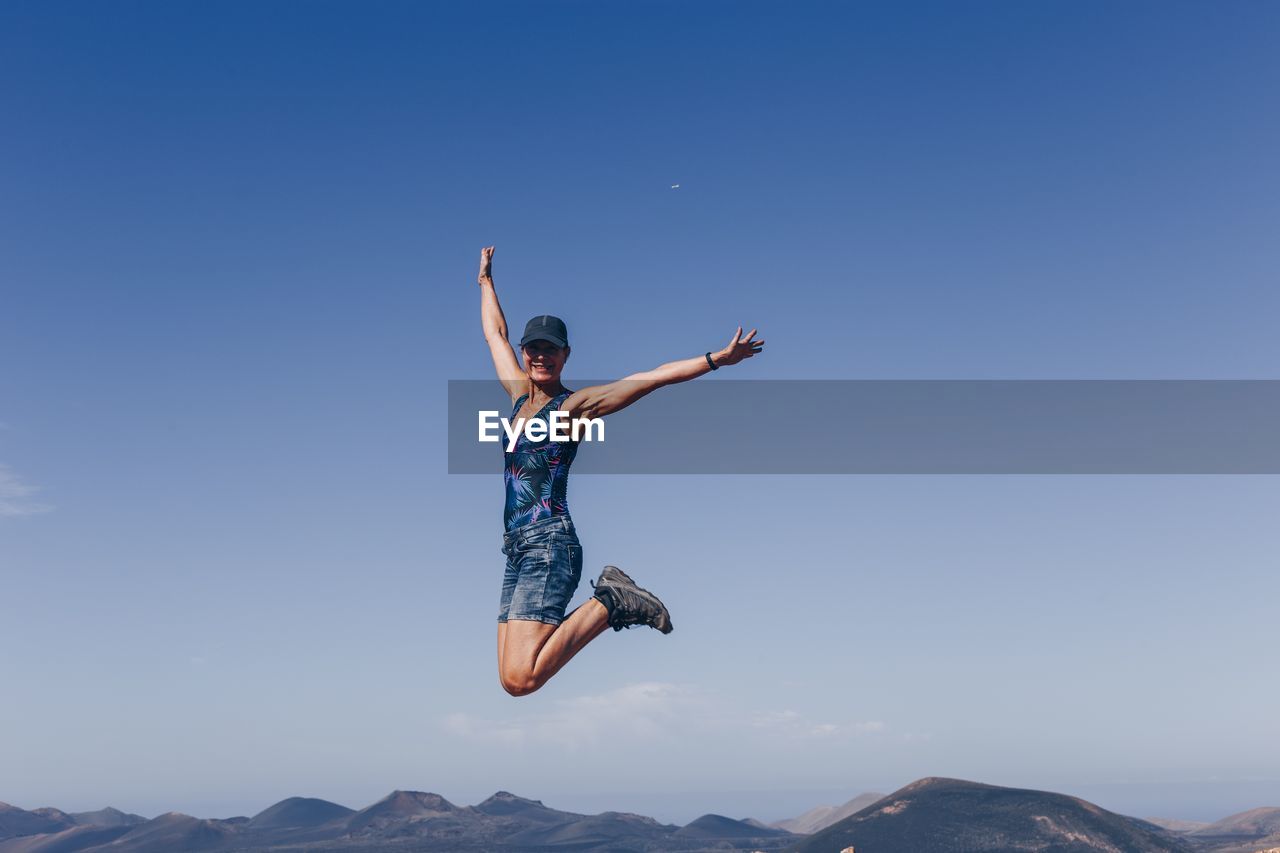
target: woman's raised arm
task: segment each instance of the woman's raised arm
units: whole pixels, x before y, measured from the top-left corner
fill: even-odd
[[[482,248],[478,281],[481,291],[481,313],[484,336],[489,346],[498,378],[513,401],[526,391],[527,376],[521,367],[513,349],[509,343],[507,325],[496,292],[491,272],[491,266],[494,246]]]

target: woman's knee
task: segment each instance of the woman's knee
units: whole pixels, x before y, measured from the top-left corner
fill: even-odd
[[[536,691],[540,685],[529,670],[500,670],[500,681],[504,690],[513,696],[524,696]]]

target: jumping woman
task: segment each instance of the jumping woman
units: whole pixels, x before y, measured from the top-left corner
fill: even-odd
[[[664,603],[615,566],[606,566],[593,585],[594,596],[565,617],[567,606],[581,580],[582,550],[567,505],[567,477],[577,449],[576,441],[531,440],[520,426],[531,419],[549,421],[552,411],[564,412],[570,423],[577,418],[600,418],[623,409],[657,388],[693,379],[726,365],[733,365],[761,351],[764,341],[755,339],[756,329],[744,337],[740,326],[724,349],[672,363],[607,384],[571,391],[561,384],[561,373],[570,353],[566,324],[558,318],[545,314],[530,320],[520,341],[523,370],[513,351],[491,273],[493,246],[482,249],[479,276],[483,330],[499,379],[512,400],[512,427],[521,431],[514,448],[505,452],[505,533],[502,551],[507,557],[498,618],[498,664],[500,683],[511,696],[527,695],[537,690],[580,650],[611,626],[615,631],[645,624],[667,635],[673,628]]]

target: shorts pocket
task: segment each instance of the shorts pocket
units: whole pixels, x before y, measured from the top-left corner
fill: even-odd
[[[514,581],[511,599],[509,618],[520,619],[540,619],[545,607],[545,596],[552,574],[551,563],[540,554],[526,554],[514,560]]]
[[[562,614],[579,585],[582,565],[582,547],[577,543],[557,542],[548,550],[549,564],[544,595],[547,606]]]

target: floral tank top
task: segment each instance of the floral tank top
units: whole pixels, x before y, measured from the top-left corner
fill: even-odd
[[[530,441],[522,429],[514,449],[504,452],[505,507],[504,524],[508,533],[524,525],[553,516],[568,515],[567,490],[568,473],[577,451],[577,442],[544,440],[537,442]],[[544,420],[549,424],[547,412],[557,410],[572,392],[566,391],[553,398],[529,420]],[[527,393],[515,402],[511,417],[513,428],[516,417],[527,398]]]

